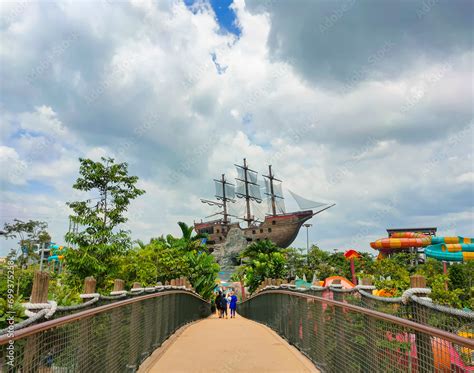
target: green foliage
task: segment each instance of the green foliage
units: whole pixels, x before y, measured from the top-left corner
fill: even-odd
[[[112,158],[102,158],[100,162],[95,162],[89,159],[80,158],[80,176],[72,187],[78,190],[97,194],[98,198],[82,201],[68,202],[67,205],[75,212],[70,218],[83,229],[78,232],[69,232],[66,236],[66,241],[78,245],[78,250],[68,250],[65,256],[70,276],[82,279],[92,275],[97,279],[98,288],[105,286],[108,279],[113,278],[117,273],[121,255],[125,254],[131,243],[128,232],[117,227],[127,221],[125,214],[131,201],[145,192],[135,187],[139,177],[128,175],[128,165],[124,163],[115,163]]]
[[[462,308],[463,304],[462,300],[460,299],[460,295],[463,294],[463,290],[458,288],[452,290],[446,289],[446,285],[449,281],[449,276],[439,274],[431,278],[430,284],[431,292],[430,296],[434,302],[438,304],[445,305],[458,308]]]
[[[385,258],[374,262],[372,275],[374,279],[374,284],[377,289],[390,291],[394,290],[394,295],[398,296],[402,294],[404,290],[408,289],[410,282],[410,273],[405,267],[401,266],[396,258],[397,255],[394,255],[395,258]]]
[[[450,265],[448,270],[449,282],[449,289],[452,290],[459,289],[463,289],[463,291],[459,296],[459,298],[462,303],[463,307],[466,307],[474,311],[474,261],[469,261],[464,263],[459,263]]]
[[[245,260],[244,264],[238,268],[237,272],[232,276],[239,281],[243,281],[252,294],[258,286],[266,277],[271,278],[286,278],[289,272],[288,257],[289,255],[294,257],[294,252],[282,249],[277,246],[272,242],[268,240],[253,242],[243,250],[240,257]],[[295,267],[294,261],[290,263]]]
[[[24,312],[25,311],[21,304],[24,300],[20,297],[16,297],[13,304],[11,309],[8,304],[7,299],[2,297],[0,300],[0,329],[8,328],[9,323],[7,318],[13,317],[15,324],[16,324],[27,318]]]
[[[240,256],[242,258],[246,258],[251,260],[256,258],[261,253],[268,254],[276,252],[283,250],[275,245],[272,241],[268,240],[263,240],[261,241],[254,242],[246,247],[242,252]]]
[[[306,262],[306,256],[301,253],[298,249],[293,248],[289,248],[284,250],[287,263],[287,267],[290,279],[296,276],[302,277],[305,272]]]
[[[215,286],[219,267],[213,256],[207,253],[204,246],[200,245],[200,238],[191,236],[178,238],[169,235],[165,238],[163,237],[151,239],[149,244],[145,245],[141,242],[121,258],[121,263],[118,277],[129,283],[137,281],[144,285],[155,285],[158,281],[163,283],[182,276],[187,277],[197,292],[206,299],[209,299]],[[191,249],[193,246],[202,249],[200,250]]]
[[[49,244],[51,238],[47,230],[48,224],[43,221],[31,220],[25,221],[18,219],[13,219],[13,223],[5,223],[3,230],[5,232],[4,237],[8,238],[19,239],[19,244],[23,251],[24,250],[26,255],[22,254],[15,258],[16,262],[21,266],[25,266],[29,258],[39,259],[38,254],[34,251],[35,245]]]
[[[59,306],[69,306],[73,305],[80,304],[82,301],[79,295],[82,293],[82,284],[78,284],[72,286],[67,280],[67,274],[58,274],[53,272],[50,279],[49,286],[49,300],[55,300]]]
[[[431,286],[431,282],[438,276],[443,274],[443,266],[442,262],[432,258],[427,258],[427,260],[422,264],[418,266],[415,273],[418,274],[425,276],[427,280],[427,286],[429,287]]]
[[[31,293],[34,273],[35,269],[33,267],[23,268],[15,265],[14,272],[15,293],[17,297],[21,296],[25,298],[29,297]],[[6,265],[3,265],[0,269],[0,294],[7,294],[8,274],[8,270]]]
[[[288,273],[287,262],[284,253],[280,252],[273,252],[269,253],[258,253],[255,258],[245,265],[246,270],[245,273],[245,285],[248,286],[250,292],[253,293],[261,282],[266,278],[286,278]]]
[[[215,261],[215,258],[209,253],[193,251],[186,254],[186,259],[188,266],[188,270],[185,275],[189,280],[197,292],[205,299],[210,299],[216,284],[216,280],[220,267]]]

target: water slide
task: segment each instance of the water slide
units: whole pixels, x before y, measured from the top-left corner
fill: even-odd
[[[383,238],[370,243],[371,247],[379,251],[384,254],[414,247],[424,247],[426,256],[440,260],[460,262],[470,260],[474,260],[474,239],[459,236],[449,237],[433,237],[425,235],[421,233],[411,232],[398,232],[387,238]]]
[[[430,245],[425,248],[425,253],[427,257],[435,258],[435,259],[443,261],[459,262],[471,260],[474,260],[474,244],[447,244],[439,243],[441,244]]]
[[[54,261],[55,262],[59,262],[59,261],[64,259],[64,255],[63,255],[67,249],[66,247],[51,243],[50,248],[51,255],[48,258],[48,262]]]

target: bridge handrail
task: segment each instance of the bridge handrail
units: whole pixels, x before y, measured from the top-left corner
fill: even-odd
[[[158,292],[118,301],[108,304],[89,309],[55,319],[39,323],[15,331],[13,337],[10,337],[6,334],[0,335],[0,346],[7,344],[10,341],[14,341],[34,334],[45,330],[64,325],[65,324],[85,318],[117,308],[148,299],[165,295],[183,293],[191,295],[206,303],[210,304],[211,303],[194,292],[187,290],[169,290],[165,289]]]
[[[474,340],[470,339],[474,332],[472,318],[442,312],[413,301],[410,297],[403,303],[388,303],[362,297],[356,293],[330,291],[333,289],[299,289],[292,286],[266,286],[240,304],[239,313],[243,316],[269,326],[303,353],[323,372],[352,372],[387,371],[394,372],[471,371],[474,364]]]
[[[381,320],[390,322],[395,324],[422,332],[462,346],[470,349],[474,349],[474,340],[460,336],[456,334],[440,329],[395,316],[370,309],[350,304],[305,293],[301,293],[294,290],[280,290],[268,289],[260,292],[240,303],[243,304],[250,301],[256,297],[268,294],[283,294],[295,296],[307,299],[311,299],[321,303],[325,303],[360,313]]]
[[[158,347],[181,326],[207,316],[211,313],[211,304],[192,290],[166,288],[152,294],[135,295],[131,298],[119,300],[113,303],[102,305],[16,330],[10,330],[0,337],[0,370],[29,372],[44,371],[85,371],[104,372],[133,371]]]

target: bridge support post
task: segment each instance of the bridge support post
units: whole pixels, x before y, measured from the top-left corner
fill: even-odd
[[[39,351],[38,334],[34,334],[26,338],[26,343],[24,350],[23,368],[25,372],[34,372],[38,366],[37,362],[38,356],[43,356],[44,352]],[[48,299],[49,276],[48,272],[36,271],[34,274],[32,291],[30,298],[30,303],[46,303]]]
[[[115,279],[114,282],[114,284],[113,293],[120,292],[124,291],[125,287],[125,282],[123,280],[119,279]]]
[[[86,277],[84,281],[84,288],[83,293],[86,294],[94,294],[96,291],[96,284],[97,282],[95,278],[91,276],[87,277]],[[84,298],[84,300],[85,302],[89,300],[90,299]]]
[[[31,303],[46,303],[48,299],[49,277],[48,272],[44,272],[36,271],[34,274],[32,290],[30,300]]]

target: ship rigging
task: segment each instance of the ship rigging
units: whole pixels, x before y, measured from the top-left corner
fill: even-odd
[[[220,210],[206,218],[218,215],[223,217],[214,220],[195,223],[195,231],[202,233],[207,233],[209,237],[207,243],[211,248],[215,245],[226,243],[226,238],[229,231],[234,228],[240,230],[248,243],[265,239],[271,240],[281,247],[287,247],[294,241],[302,224],[317,214],[336,205],[308,200],[290,191],[290,193],[302,211],[286,213],[281,180],[276,178],[271,165],[268,166],[268,175],[262,175],[265,181],[265,185],[263,193],[266,197],[262,198],[261,187],[258,182],[258,172],[249,167],[245,157],[242,165],[235,164],[237,172],[236,183],[232,183],[227,180],[225,174],[222,174],[220,179],[214,179],[216,189],[215,200],[201,199],[202,202]],[[264,200],[268,203],[268,211],[262,214],[260,206]],[[230,217],[246,222],[246,228],[242,228],[238,222],[232,222]],[[239,209],[242,201],[244,202],[243,211]]]

